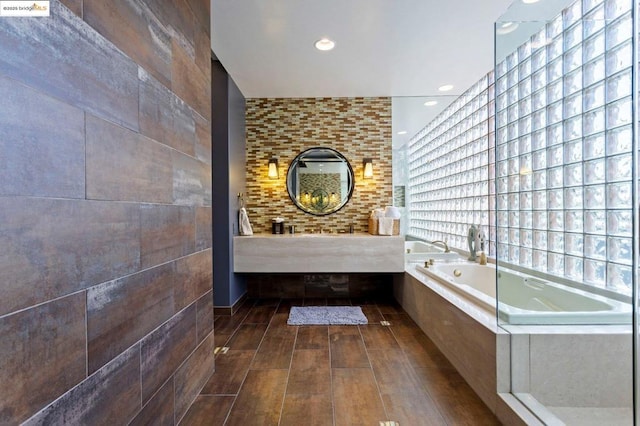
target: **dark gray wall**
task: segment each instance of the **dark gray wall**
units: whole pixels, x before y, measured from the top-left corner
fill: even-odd
[[[209,0],[189,0],[181,2],[76,0],[52,1],[50,18],[4,18],[0,19],[0,338],[0,424],[173,424],[180,420],[214,369],[212,284]]]
[[[216,154],[213,160],[213,177],[214,185],[213,208],[214,222],[213,226],[214,238],[214,306],[219,307],[230,307],[246,293],[245,279],[233,273],[233,236],[238,234],[238,204],[237,193],[245,193],[245,99],[220,62],[212,61],[212,143]]]

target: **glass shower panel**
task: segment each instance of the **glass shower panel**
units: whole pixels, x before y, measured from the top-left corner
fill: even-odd
[[[544,423],[584,424],[586,418],[599,424],[634,424],[632,297],[636,287],[638,238],[637,233],[637,148],[635,131],[637,95],[634,91],[634,3],[630,0],[577,0],[556,2],[556,11],[516,1],[496,23],[495,106],[495,220],[491,224],[497,267],[497,315],[499,325],[510,334],[509,365],[498,366],[499,382],[510,384],[507,390]]]

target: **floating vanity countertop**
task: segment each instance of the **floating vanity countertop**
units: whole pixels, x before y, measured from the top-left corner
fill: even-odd
[[[404,236],[375,236],[365,233],[354,234],[285,234],[281,235],[265,234],[255,234],[251,236],[234,236],[234,272],[249,273],[369,273],[373,272],[394,273],[404,273]]]

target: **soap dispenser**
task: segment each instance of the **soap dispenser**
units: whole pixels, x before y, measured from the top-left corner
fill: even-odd
[[[479,248],[480,246],[479,263],[481,265],[486,265],[487,263],[487,257],[485,251],[485,240],[484,236],[480,231],[479,233]]]

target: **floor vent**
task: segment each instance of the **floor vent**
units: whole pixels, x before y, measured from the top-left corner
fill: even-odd
[[[388,321],[380,321],[380,324],[383,326],[389,326],[392,324]],[[396,423],[392,423],[392,425],[396,425],[397,426],[397,424]]]
[[[214,350],[214,354],[220,354],[218,353],[225,354],[228,352],[229,348],[230,347],[216,347]]]
[[[394,421],[380,421],[379,424],[379,426],[400,426],[400,424],[398,422]]]

